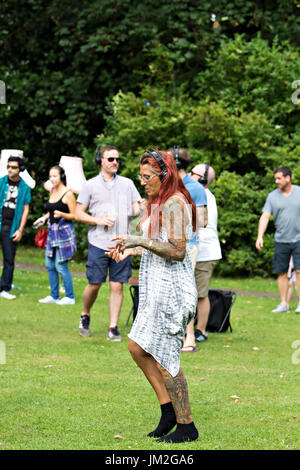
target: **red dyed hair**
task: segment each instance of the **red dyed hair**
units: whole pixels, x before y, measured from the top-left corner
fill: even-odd
[[[151,205],[155,204],[156,205],[161,206],[172,196],[176,193],[180,193],[184,195],[185,198],[192,208],[192,219],[193,231],[196,231],[196,206],[189,193],[178,174],[178,172],[174,158],[166,152],[156,149],[152,149],[159,154],[163,161],[166,168],[167,172],[162,182],[159,194],[155,197],[149,197],[147,211],[148,209],[148,216],[151,216],[149,229],[156,226],[157,228],[157,211],[151,211]],[[142,154],[140,158],[140,165],[149,164],[158,175],[162,174],[163,171],[156,159],[152,156],[151,151]],[[159,216],[158,227],[161,228],[162,218],[161,210],[159,211]]]

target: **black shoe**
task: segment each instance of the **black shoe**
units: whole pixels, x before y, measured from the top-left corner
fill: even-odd
[[[109,329],[107,335],[107,339],[111,341],[122,341],[122,338],[119,332],[118,333],[117,325],[115,328]]]
[[[195,338],[197,342],[203,342],[207,340],[208,338],[207,334],[202,333],[202,331],[198,329],[196,329],[195,332]]]
[[[79,331],[80,335],[85,337],[89,337],[91,333],[90,330],[89,326],[90,322],[90,318],[89,315],[84,315],[80,317],[79,327]]]

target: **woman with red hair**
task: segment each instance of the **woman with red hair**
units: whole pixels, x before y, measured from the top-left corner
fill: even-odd
[[[130,235],[120,236],[115,239],[117,243],[107,255],[119,261],[130,255],[141,255],[139,278],[139,303],[138,312],[129,335],[129,350],[134,360],[142,370],[155,391],[161,407],[161,419],[156,429],[148,434],[149,437],[156,437],[161,442],[172,442],[176,443],[195,440],[198,436],[198,432],[193,422],[190,407],[186,380],[180,368],[180,350],[182,346],[187,325],[195,313],[197,296],[191,259],[186,249],[187,241],[195,230],[196,220],[196,208],[188,192],[179,177],[173,157],[167,153],[154,149],[146,151],[140,158],[140,179],[148,198],[147,207],[139,223],[144,236]],[[174,432],[167,434],[177,425]]]

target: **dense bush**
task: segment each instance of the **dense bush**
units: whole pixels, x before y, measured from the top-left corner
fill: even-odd
[[[17,0],[0,1],[0,80],[5,81],[7,104],[0,106],[0,134],[1,148],[22,148],[27,156],[30,170],[39,170],[38,178],[44,178],[50,163],[54,164],[61,155],[81,155],[82,146],[92,146],[95,135],[103,130],[105,104],[118,90],[138,92],[141,84],[155,79],[172,89],[182,83],[189,94],[197,89],[198,73],[206,69],[206,60],[214,51],[218,52],[221,41],[232,38],[235,33],[243,33],[247,41],[258,32],[270,43],[277,33],[280,41],[288,40],[292,44],[297,45],[299,40],[298,1],[275,0],[266,2],[237,0],[233,2],[209,0],[202,2],[195,0],[87,0]],[[236,48],[232,55],[232,63],[228,62],[231,74],[241,57]],[[239,75],[245,62],[240,62],[240,68],[236,69],[235,79],[241,83]],[[254,64],[251,71],[257,73],[261,63]],[[278,89],[270,90],[275,98]],[[243,89],[244,97],[249,89]],[[289,68],[294,68],[291,60]],[[222,87],[222,79],[217,85]],[[222,67],[222,57],[219,61]]]
[[[224,259],[219,268],[221,273],[269,274],[273,240],[272,223],[265,238],[265,248],[260,254],[254,249],[259,214],[267,193],[274,188],[273,169],[279,165],[289,165],[293,170],[295,183],[300,184],[300,158],[299,105],[290,99],[295,91],[292,85],[300,76],[300,68],[298,48],[299,30],[296,1],[251,2],[239,0],[229,3],[224,0],[200,2],[192,0],[146,0],[142,2],[135,0],[102,0],[82,1],[52,0],[46,4],[41,0],[8,0],[0,5],[0,18],[4,26],[0,32],[0,79],[5,81],[7,104],[0,106],[0,132],[1,148],[24,148],[30,171],[34,171],[39,186],[33,191],[33,203],[24,241],[32,242],[31,222],[42,212],[47,193],[42,187],[50,165],[58,161],[60,155],[83,155],[86,178],[96,175],[93,144],[112,142],[119,146],[122,158],[120,172],[137,182],[138,155],[151,144],[165,149],[176,144],[190,151],[193,165],[206,160],[214,166],[217,176],[212,188],[216,195],[219,208],[219,227]],[[80,257],[85,257],[87,249],[87,226],[75,223]]]
[[[292,102],[292,83],[300,74],[299,54],[287,43],[281,45],[276,41],[271,45],[259,37],[248,42],[240,35],[231,40],[223,42],[217,54],[207,54],[207,68],[195,77],[196,88],[189,92],[183,82],[181,87],[170,87],[172,80],[172,60],[166,52],[162,59],[161,68],[171,71],[168,75],[143,86],[139,95],[119,91],[107,106],[107,123],[104,133],[98,137],[97,142],[114,142],[120,149],[123,162],[120,169],[123,175],[130,177],[137,183],[138,157],[143,150],[152,145],[165,149],[175,145],[188,148],[192,157],[192,164],[209,161],[216,171],[216,179],[212,186],[219,208],[219,231],[223,254],[223,261],[218,268],[220,273],[271,275],[271,259],[273,248],[273,226],[271,221],[265,239],[265,247],[259,254],[255,248],[258,221],[267,193],[275,188],[273,170],[279,165],[289,165],[293,171],[293,183],[300,184],[299,107]]]

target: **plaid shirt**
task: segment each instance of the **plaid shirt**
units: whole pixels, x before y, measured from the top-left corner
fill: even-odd
[[[76,251],[77,247],[76,245],[75,230],[72,222],[68,221],[61,217],[57,223],[51,224],[48,220],[48,234],[45,251],[46,256],[53,258],[53,248],[57,248],[58,258],[59,263],[70,260],[73,256]]]

